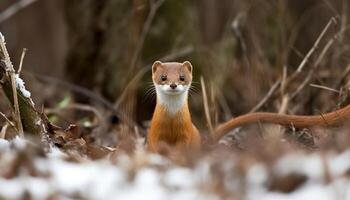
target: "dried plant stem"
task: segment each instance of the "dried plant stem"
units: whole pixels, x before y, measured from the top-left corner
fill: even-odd
[[[13,103],[14,109],[14,118],[16,122],[16,126],[18,131],[18,133],[22,138],[24,135],[23,126],[22,124],[19,106],[18,102],[17,89],[16,84],[15,71],[11,62],[10,57],[7,50],[4,37],[1,33],[0,38],[1,36],[0,41],[1,52],[2,52],[4,57],[4,61],[6,64],[6,72],[10,79],[11,83]]]
[[[315,84],[310,84],[311,87],[322,89],[336,93],[338,93],[339,95],[340,91],[329,87]]]
[[[16,85],[16,81],[15,74],[14,72],[10,72],[9,76],[10,76],[11,81],[11,85],[12,89],[13,97],[14,110],[16,122],[17,127],[19,135],[22,137],[24,137],[23,125],[22,124],[20,111],[18,102],[18,98]]]
[[[8,129],[9,124],[8,123],[4,125],[1,129],[0,134],[0,138],[3,139],[6,137],[7,127]]]
[[[308,61],[311,56],[318,47],[320,42],[330,27],[333,23],[336,24],[336,19],[333,17],[332,17],[320,34],[313,46],[309,51],[302,61],[297,69],[297,72],[300,73],[305,65]]]
[[[0,111],[0,116],[4,118],[7,122],[8,124],[15,128],[16,128],[15,124],[7,118],[5,114],[1,112]]]
[[[5,10],[0,13],[0,23],[1,23],[12,17],[14,15],[21,10],[32,4],[36,2],[38,0],[20,0],[9,7]]]
[[[316,61],[313,67],[309,72],[308,74],[304,80],[301,85],[299,85],[295,92],[293,92],[290,98],[290,99],[294,99],[297,95],[298,94],[306,87],[311,80],[315,71],[317,70],[321,62],[325,55],[328,51],[332,44],[334,43],[335,39],[338,36],[334,36],[331,40],[329,40],[323,49]]]
[[[22,70],[23,62],[23,61],[27,51],[27,48],[23,48],[21,56],[20,63],[18,71],[17,72],[19,76]]]
[[[286,87],[298,77],[305,65],[309,60],[312,54],[316,51],[318,47],[320,42],[330,27],[332,25],[337,23],[336,19],[333,17],[332,17],[323,30],[317,39],[313,46],[309,51],[300,64],[297,69],[287,80],[285,84]]]
[[[281,80],[279,80],[275,82],[273,86],[272,86],[268,92],[260,102],[249,111],[251,112],[255,112],[261,108],[271,97],[277,89],[280,84],[281,84]]]
[[[207,123],[209,127],[209,129],[211,136],[214,136],[214,131],[211,118],[210,115],[209,107],[208,102],[208,97],[206,92],[206,88],[204,78],[203,79],[202,75],[200,79],[201,83],[203,98],[203,103],[206,119]]]
[[[19,135],[23,136],[24,132],[35,135],[40,136],[46,132],[45,123],[42,119],[40,113],[38,113],[34,107],[34,103],[30,97],[27,97],[22,94],[17,87],[16,82],[16,76],[14,68],[11,62],[10,57],[6,48],[5,40],[2,34],[0,32],[0,85],[11,105],[11,108],[15,111],[13,116],[15,123],[16,127],[18,130]]]

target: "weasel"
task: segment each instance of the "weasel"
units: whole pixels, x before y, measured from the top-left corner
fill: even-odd
[[[155,88],[157,97],[155,110],[152,117],[151,124],[147,140],[148,142],[148,148],[152,151],[158,151],[159,146],[163,143],[181,149],[198,149],[201,141],[199,132],[192,122],[190,112],[188,106],[188,94],[192,79],[192,70],[193,68],[190,62],[186,61],[183,63],[172,62],[164,63],[157,61],[152,65],[152,78]]]
[[[188,105],[188,94],[192,79],[192,66],[190,62],[179,63],[175,62],[163,63],[157,60],[152,67],[152,78],[156,90],[157,102],[155,110],[152,119],[148,137],[148,146],[151,151],[158,151],[158,147],[162,143],[175,147],[197,149],[200,147],[201,139],[198,131],[191,121],[191,117]],[[251,113],[239,116],[221,124],[215,129],[212,138],[215,143],[229,131],[239,126],[255,122],[260,122],[277,124],[289,126],[293,126],[297,128],[316,126],[320,125],[325,126],[333,126],[341,124],[350,119],[350,105],[336,111],[315,116],[308,116],[286,115],[265,112]]]

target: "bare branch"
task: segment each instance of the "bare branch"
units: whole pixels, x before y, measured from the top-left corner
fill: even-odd
[[[268,92],[260,102],[249,111],[251,112],[255,112],[261,108],[271,97],[277,89],[280,84],[281,84],[281,80],[279,80],[275,82],[273,86],[272,86]]]
[[[16,84],[15,71],[14,69],[7,50],[4,36],[0,33],[1,35],[0,39],[0,44],[1,52],[3,53],[4,59],[3,57],[5,64],[6,62],[6,72],[8,75],[9,76],[11,85],[14,110],[14,118],[16,122],[16,126],[19,134],[22,138],[24,136],[23,127],[20,113],[18,101],[17,90]]]
[[[336,93],[338,93],[339,95],[340,91],[329,87],[315,84],[310,84],[311,87],[322,89]]]
[[[0,23],[1,23],[7,20],[13,16],[21,10],[38,1],[36,0],[20,0],[9,7],[5,10],[1,12],[0,13]]]
[[[300,73],[305,65],[308,61],[311,56],[318,47],[319,44],[322,39],[332,24],[336,24],[336,19],[333,17],[332,17],[319,36],[313,46],[309,51],[302,61],[297,69],[297,72]]]
[[[21,56],[19,68],[17,72],[20,76],[21,70],[22,72],[23,61],[26,54],[27,50],[26,48],[23,48]]]
[[[206,88],[203,76],[202,75],[200,79],[201,83],[203,98],[203,103],[206,119],[207,123],[209,127],[209,129],[211,136],[214,136],[214,131],[211,118],[210,115],[209,107],[208,102],[208,97],[206,92]]]

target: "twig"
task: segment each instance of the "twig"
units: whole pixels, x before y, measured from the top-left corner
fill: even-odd
[[[281,90],[281,96],[284,96],[285,94],[286,87],[287,75],[287,67],[285,64],[283,67],[283,71],[281,83],[280,89],[281,87],[280,92]]]
[[[286,82],[286,86],[287,86],[294,81],[294,79],[298,77],[301,72],[301,71],[305,65],[307,63],[313,52],[317,49],[320,42],[323,37],[328,29],[329,29],[330,25],[338,23],[334,17],[332,17],[323,30],[316,41],[313,46],[309,51],[308,53],[304,58],[300,64],[297,70],[288,78]]]
[[[16,122],[18,131],[20,136],[23,137],[24,137],[23,125],[22,125],[20,109],[19,108],[18,99],[16,83],[15,72],[13,71],[9,71],[9,75],[11,80],[12,89],[13,97],[14,109]]]
[[[14,15],[21,10],[32,4],[36,2],[38,0],[20,0],[9,7],[5,10],[0,13],[0,23],[1,23],[12,17]]]
[[[283,114],[286,113],[288,106],[289,101],[289,97],[287,94],[282,97],[282,102],[278,112],[279,114]]]
[[[22,124],[21,118],[18,101],[17,90],[16,84],[15,71],[11,62],[10,57],[7,50],[5,41],[4,37],[0,32],[0,42],[1,52],[2,52],[4,56],[4,60],[6,64],[6,73],[8,73],[11,83],[12,92],[13,96],[14,114],[14,118],[16,122],[16,126],[19,134],[21,137],[24,137],[23,125]]]
[[[211,135],[214,136],[213,134],[214,134],[212,122],[210,115],[209,107],[208,102],[208,98],[207,96],[205,84],[203,76],[200,77],[200,78],[202,90],[203,98],[203,104],[206,118],[207,124],[208,122],[209,130]]]
[[[7,118],[5,114],[1,112],[0,111],[0,116],[4,118],[7,122],[8,124],[15,128],[16,128],[15,124]]]
[[[27,94],[23,94],[24,90],[25,90],[24,85],[17,81],[14,68],[12,64],[5,44],[5,40],[2,34],[0,32],[0,80],[1,78],[0,84],[3,91],[6,97],[10,101],[11,108],[14,112],[13,119],[15,120],[19,135],[24,135],[23,132],[24,132],[38,136],[42,136],[48,131],[45,128],[46,125],[40,113],[38,113],[34,106],[32,99]]]
[[[27,51],[27,48],[23,48],[20,61],[19,69],[18,69],[17,73],[19,76],[22,70],[23,62],[23,61]]]
[[[340,91],[332,88],[320,85],[314,84],[310,84],[311,87],[322,89],[326,90],[336,93],[338,93],[339,95]]]
[[[1,129],[0,133],[0,137],[1,139],[5,139],[8,126],[10,125],[6,123]]]
[[[273,86],[272,86],[268,92],[260,102],[249,111],[251,112],[255,112],[261,108],[271,97],[277,89],[280,84],[281,84],[281,80],[279,80],[275,82]]]
[[[321,33],[317,39],[313,46],[300,64],[297,70],[298,73],[300,73],[305,65],[308,61],[311,56],[316,49],[317,49],[320,42],[330,27],[333,23],[336,24],[336,20],[333,16],[329,22],[328,22],[326,26]]]
[[[309,72],[307,76],[304,80],[300,86],[299,84],[299,86],[294,93],[293,92],[290,99],[294,99],[300,91],[302,91],[305,87],[310,81],[311,80],[314,73],[319,66],[323,58],[328,51],[331,46],[334,42],[334,41],[337,36],[336,34],[332,39],[327,42],[329,43],[327,43],[317,59],[314,66],[313,67]]]

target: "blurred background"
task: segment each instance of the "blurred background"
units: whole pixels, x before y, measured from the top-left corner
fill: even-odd
[[[23,47],[28,49],[24,60],[23,73],[27,86],[32,92],[37,106],[43,105],[47,108],[57,108],[67,101],[84,104],[88,104],[105,111],[118,110],[125,118],[133,120],[141,126],[148,126],[145,122],[151,118],[155,100],[150,91],[151,80],[150,67],[155,60],[182,62],[189,59],[194,67],[194,91],[190,99],[192,114],[195,122],[201,129],[205,129],[207,122],[205,118],[201,92],[200,77],[204,78],[212,121],[216,124],[234,116],[252,111],[266,111],[297,114],[317,114],[335,109],[342,103],[347,103],[347,89],[349,85],[349,20],[350,2],[346,0],[276,0],[272,1],[258,0],[125,0],[63,0],[0,0],[0,31],[5,35],[12,60],[18,66]],[[305,64],[300,72],[295,73],[304,59]],[[61,124],[75,122],[67,117]],[[112,115],[111,120],[118,121],[118,117]],[[323,30],[325,34],[315,43]],[[310,56],[305,58],[312,48]]]

